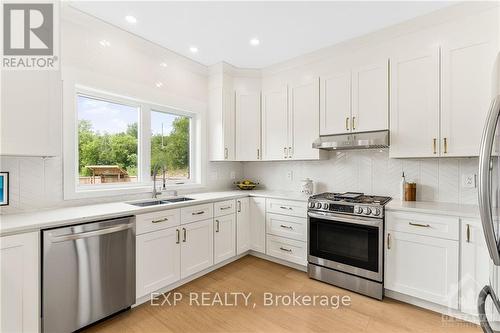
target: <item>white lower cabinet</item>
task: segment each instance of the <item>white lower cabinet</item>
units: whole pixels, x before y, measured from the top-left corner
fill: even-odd
[[[171,228],[149,233],[138,235],[136,239],[136,297],[139,298],[177,281],[180,279],[180,231],[178,227]]]
[[[39,250],[39,232],[33,232],[31,233],[20,234],[9,236],[0,237],[0,268],[1,272],[0,289],[1,300],[0,313],[0,332],[39,332],[39,302],[40,289]]]
[[[301,265],[307,265],[307,243],[299,241],[282,237],[279,237],[272,235],[267,234],[267,254],[273,257],[277,258]]]
[[[237,228],[237,256],[251,249],[250,224],[250,201],[248,197],[237,200],[237,212],[236,216]]]
[[[213,222],[212,219],[186,224],[181,226],[181,279],[201,271],[211,266],[214,262],[213,243]]]
[[[458,285],[459,245],[458,241],[431,237],[408,233],[389,230],[386,235],[385,278],[384,286],[387,289],[418,298],[458,310]]]
[[[214,220],[214,264],[216,264],[232,257],[236,255],[236,223],[235,214],[233,214],[217,217]]]
[[[485,286],[489,284],[489,273],[490,257],[484,237],[480,220],[466,219],[461,219],[461,269],[459,285],[461,290],[460,297],[460,310],[465,313],[472,315],[477,315],[477,298],[481,289]]]
[[[266,198],[250,197],[249,200],[249,210],[250,216],[249,220],[250,230],[250,239],[251,249],[258,252],[265,253],[266,251]]]

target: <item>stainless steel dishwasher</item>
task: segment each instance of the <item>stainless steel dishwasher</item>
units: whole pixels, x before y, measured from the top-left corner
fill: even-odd
[[[43,230],[42,243],[43,250],[42,265],[42,328],[45,333],[60,333],[72,332],[130,307],[135,301],[135,222],[133,217],[120,218],[65,227]]]

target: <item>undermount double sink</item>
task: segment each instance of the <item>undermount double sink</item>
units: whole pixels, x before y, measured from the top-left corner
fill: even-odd
[[[156,206],[157,205],[169,204],[173,203],[182,202],[194,200],[194,199],[186,197],[178,197],[174,198],[166,199],[159,200],[161,199],[155,199],[146,201],[134,202],[128,202],[128,204],[140,207]]]

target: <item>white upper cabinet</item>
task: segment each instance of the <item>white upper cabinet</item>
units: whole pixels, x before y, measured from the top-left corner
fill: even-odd
[[[236,145],[235,152],[237,161],[251,161],[260,160],[262,155],[261,150],[261,96],[260,92],[242,92],[236,91],[236,101],[235,106],[236,128],[235,132],[236,136]]]
[[[380,130],[385,130],[389,128],[389,67],[388,60],[386,59],[377,63],[352,69],[352,103],[351,128],[351,132],[362,132]]]
[[[288,95],[286,86],[282,86],[277,88],[263,91],[262,96],[262,147],[263,158],[266,160],[281,160],[287,158],[288,134],[288,114],[287,97]]]
[[[343,71],[327,76],[321,78],[320,128],[320,135],[326,135],[339,134],[348,132],[350,129],[351,105],[351,75],[350,71]]]
[[[0,155],[25,156],[55,156],[60,154],[58,134],[61,104],[60,92],[61,88],[61,82],[58,71],[2,71],[1,78],[1,108],[0,119]]]
[[[319,158],[319,149],[312,149],[312,144],[319,136],[319,77],[305,82],[300,82],[289,86],[290,97],[289,123],[290,125],[288,154],[289,158],[298,159],[315,159]]]
[[[209,114],[208,121],[209,143],[209,157],[211,161],[234,160],[235,146],[235,125],[234,92],[228,88],[217,87],[209,91]]]
[[[443,42],[441,50],[442,93],[441,126],[441,151],[443,156],[478,156],[481,137],[488,110],[493,97],[492,92],[495,59],[498,53],[498,34],[490,19],[470,22],[464,26],[456,27],[459,32],[452,35]]]
[[[391,136],[390,157],[428,157],[439,156],[439,47],[434,47],[407,50],[391,58]]]

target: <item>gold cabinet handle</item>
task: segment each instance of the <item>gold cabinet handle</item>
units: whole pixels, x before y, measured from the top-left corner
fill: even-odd
[[[435,138],[433,138],[433,154],[436,154],[437,152],[437,139]]]
[[[391,239],[391,235],[389,232],[387,235],[387,249],[390,250],[391,248],[391,242],[390,244]]]
[[[183,242],[186,242],[187,236],[187,232],[185,228],[182,228],[183,232]]]
[[[292,250],[291,249],[283,248],[285,247],[280,247],[280,250],[287,252],[292,252]]]
[[[346,117],[346,118],[345,122],[346,130],[349,130],[349,121],[350,117]]]
[[[444,148],[444,152],[445,154],[448,153],[448,142],[447,138],[445,138],[443,139],[444,143],[443,141]]]
[[[430,228],[431,226],[428,224],[424,224],[409,222],[409,225],[413,226],[422,227]]]
[[[179,244],[180,242],[180,230],[178,229],[176,229],[176,244]]]
[[[220,230],[220,224],[219,220],[216,220],[216,232],[218,233]]]
[[[352,118],[352,129],[355,130],[356,129],[355,122],[356,117],[354,115]]]
[[[466,226],[466,242],[469,243],[470,243],[470,226],[468,223]]]
[[[159,223],[168,221],[168,218],[164,218],[162,219],[156,220],[152,220],[152,223]]]

